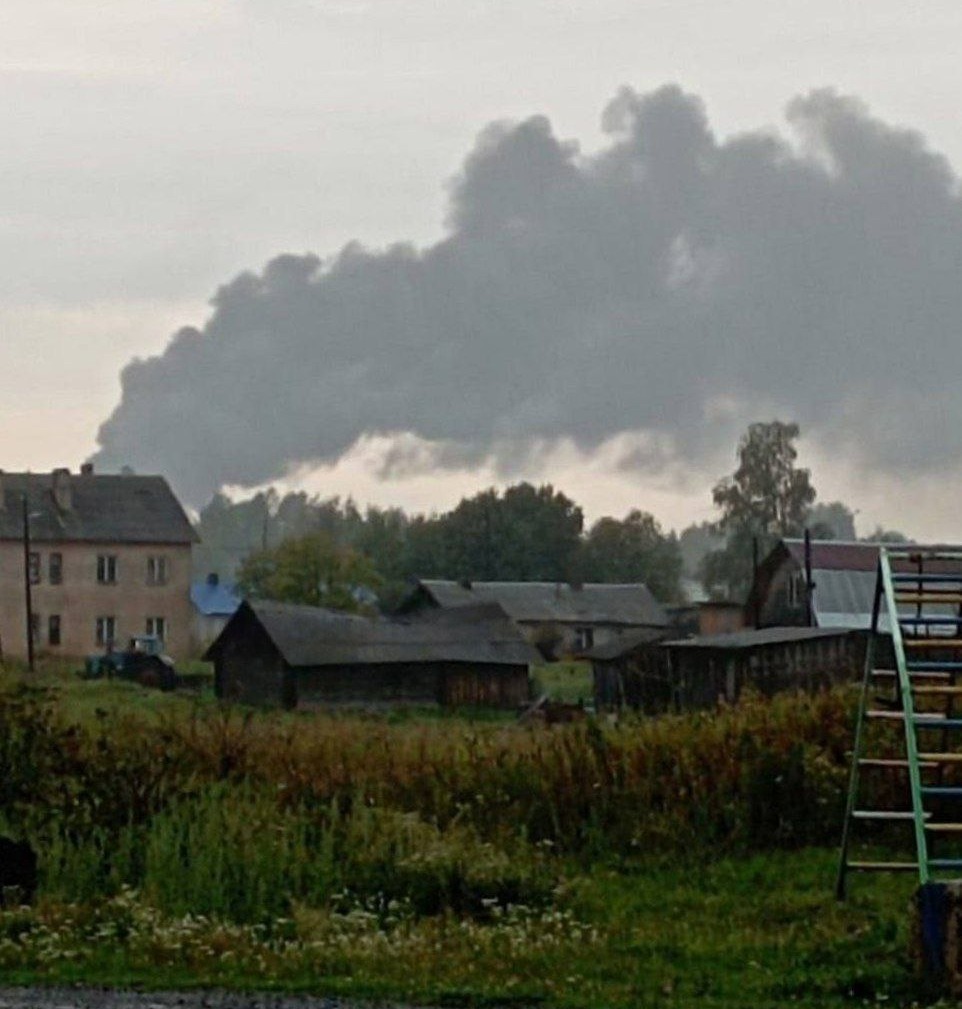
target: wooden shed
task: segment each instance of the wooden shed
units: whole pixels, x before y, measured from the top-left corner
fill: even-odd
[[[664,711],[670,706],[671,692],[668,677],[667,656],[660,644],[669,636],[666,630],[644,629],[630,633],[581,653],[577,657],[591,663],[594,701],[596,711],[626,707],[644,711]]]
[[[768,695],[787,689],[812,689],[855,678],[861,674],[865,642],[864,635],[841,628],[793,627],[773,627],[734,633],[703,636],[665,642],[662,646],[666,656],[669,706],[677,710],[712,706],[720,701],[735,702],[748,686]]]
[[[269,602],[244,602],[204,656],[215,665],[215,687],[218,698],[250,704],[282,705],[286,707],[347,704],[366,705],[417,705],[518,707],[530,699],[529,665],[538,661],[538,655],[498,605],[492,604],[431,612],[407,619],[368,618],[311,607]]]

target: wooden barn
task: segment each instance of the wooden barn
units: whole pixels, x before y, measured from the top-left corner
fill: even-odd
[[[269,602],[243,602],[204,657],[214,663],[217,697],[251,705],[282,705],[289,708],[331,705],[416,705],[518,707],[530,699],[529,665],[538,661],[538,655],[499,606],[492,604],[426,613],[413,618],[368,618],[311,607]]]
[[[864,636],[841,628],[793,627],[773,627],[670,641],[662,645],[666,658],[667,696],[668,707],[675,710],[711,707],[720,701],[735,702],[747,687],[768,695],[784,690],[810,690],[855,678],[861,674],[864,654]]]

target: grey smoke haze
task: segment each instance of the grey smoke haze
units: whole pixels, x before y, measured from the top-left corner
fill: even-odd
[[[181,329],[161,356],[129,363],[122,373],[122,400],[100,430],[97,465],[166,472],[188,501],[198,505],[223,484],[253,485],[281,476],[294,464],[338,459],[364,433],[410,432],[435,444],[433,450],[396,448],[385,461],[386,475],[414,466],[463,466],[493,455],[507,470],[561,437],[588,449],[623,431],[645,433],[623,465],[643,468],[679,458],[696,465],[733,439],[746,421],[776,415],[795,420],[821,444],[878,470],[953,464],[962,457],[962,212],[956,175],[915,133],[878,122],[858,101],[820,90],[789,104],[790,141],[764,130],[717,141],[699,100],[671,85],[642,96],[625,88],[603,112],[608,145],[590,156],[554,136],[547,118],[493,124],[483,131],[450,190],[449,231],[437,244],[421,250],[402,244],[376,253],[351,245],[327,262],[313,255],[283,255],[219,289],[205,327]]]

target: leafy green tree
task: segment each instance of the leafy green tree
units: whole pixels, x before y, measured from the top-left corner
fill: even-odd
[[[703,584],[710,593],[736,599],[744,598],[751,584],[753,543],[757,542],[760,555],[764,555],[779,537],[801,535],[816,495],[808,470],[796,467],[797,451],[795,444],[800,432],[797,424],[777,421],[751,424],[740,442],[737,453],[738,465],[734,473],[718,482],[713,490],[713,501],[722,514],[715,528],[726,537],[725,547],[706,556],[702,569]]]
[[[549,485],[536,488],[527,482],[506,488],[502,496],[493,488],[461,501],[453,511],[439,520],[443,526],[444,564],[449,577],[464,577],[481,580],[559,581],[571,578],[578,565],[584,519],[582,511],[575,503]]]
[[[807,516],[807,526],[813,538],[847,541],[856,541],[855,520],[854,513],[840,501],[824,503],[820,502],[813,505]]]
[[[584,543],[583,575],[586,581],[630,583],[640,581],[645,582],[656,597],[664,601],[677,601],[681,595],[680,579],[683,565],[677,537],[673,534],[665,535],[653,515],[633,509],[624,520],[607,517],[598,520],[590,529]]]
[[[314,532],[300,537],[287,539],[275,547],[254,552],[242,563],[237,576],[238,587],[244,596],[357,612],[370,608],[363,600],[364,589],[373,594],[381,585],[382,579],[370,559],[350,547],[336,544],[329,532]]]
[[[912,542],[910,538],[904,534],[896,530],[888,530],[879,525],[877,525],[873,532],[864,538],[863,542],[876,543],[904,544]]]

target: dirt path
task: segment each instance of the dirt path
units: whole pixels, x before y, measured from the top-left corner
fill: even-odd
[[[374,1004],[334,998],[291,997],[276,995],[250,995],[213,991],[187,993],[183,992],[147,993],[89,989],[0,988],[0,1009],[375,1009]],[[378,1003],[379,1009],[403,1009],[399,1006]]]

